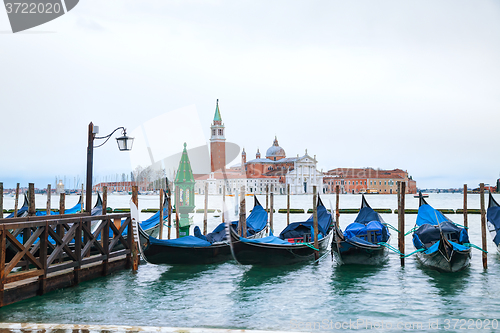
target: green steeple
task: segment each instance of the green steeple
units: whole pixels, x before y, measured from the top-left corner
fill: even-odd
[[[187,145],[188,144],[184,143],[184,147],[179,165],[176,176],[175,181],[175,183],[193,183],[195,182],[192,170],[187,152],[187,148],[186,150]]]
[[[216,108],[214,118],[214,122],[217,121],[221,122],[222,121],[218,105],[218,100],[217,98]]]

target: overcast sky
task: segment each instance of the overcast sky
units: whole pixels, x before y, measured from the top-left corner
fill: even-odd
[[[0,179],[7,188],[34,181],[37,187],[44,187],[58,176],[67,178],[72,188],[75,177],[85,177],[87,127],[90,120],[100,126],[100,134],[106,135],[119,126],[126,126],[131,132],[147,122],[179,109],[195,110],[199,116],[192,123],[200,128],[202,139],[207,140],[218,97],[227,140],[245,148],[250,160],[258,148],[264,153],[272,144],[275,134],[288,156],[303,155],[304,151],[317,156],[319,169],[327,170],[338,167],[400,168],[407,170],[421,188],[477,186],[479,182],[494,183],[500,174],[499,131],[500,109],[500,3],[496,1],[290,1],[222,1],[82,0],[71,12],[51,22],[22,33],[12,34],[6,12],[0,9],[0,144],[1,150]],[[130,153],[119,153],[113,141],[95,151],[94,174],[99,177],[131,172]],[[166,121],[158,125],[155,145],[179,145],[179,133],[171,130],[177,124]],[[185,141],[193,140],[191,132],[187,131]]]

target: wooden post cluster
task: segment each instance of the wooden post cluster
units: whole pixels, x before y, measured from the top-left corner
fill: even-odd
[[[317,205],[317,188],[315,184],[313,187],[313,218],[314,238],[314,247],[319,250],[318,233],[318,226]],[[319,260],[319,251],[314,252],[315,256],[315,260]]]
[[[287,226],[289,225],[290,221],[290,184],[287,184]]]
[[[339,198],[340,186],[338,185],[336,185],[336,223],[338,228],[339,226],[339,218],[340,214],[339,209]]]
[[[160,189],[160,193],[159,197],[160,201],[159,208],[159,239],[163,239],[163,211],[164,207],[163,205],[164,197],[164,193],[163,189]]]
[[[206,235],[207,233],[207,220],[208,202],[208,182],[206,182],[205,185],[205,191],[204,196],[205,194],[204,207],[204,211],[203,228],[203,235]]]
[[[484,187],[484,183],[480,183],[480,197],[481,219],[481,228],[482,244],[482,248],[484,252],[482,252],[482,258],[483,268],[487,270],[487,255],[486,250],[487,252],[486,230],[486,212],[485,208]]]
[[[405,254],[405,241],[404,237],[405,231],[405,203],[406,183],[399,181],[398,184],[398,228],[399,232],[398,237],[398,249],[400,253]],[[405,263],[404,257],[401,257],[401,266],[404,267]]]
[[[467,204],[467,186],[468,185],[464,184],[464,190],[463,188],[464,193],[463,204],[463,209],[464,225],[467,229],[468,227],[468,221]]]
[[[271,185],[270,198],[270,203],[269,218],[270,228],[272,233],[274,234],[273,214],[274,210],[274,198],[273,189],[273,185]]]
[[[240,189],[241,195],[240,204],[239,225],[239,235],[246,238],[247,236],[246,214],[246,207],[245,190],[245,186],[241,186],[241,191]]]

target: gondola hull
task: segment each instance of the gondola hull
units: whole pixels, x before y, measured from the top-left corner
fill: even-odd
[[[231,255],[230,246],[226,243],[219,244],[215,244],[208,247],[180,247],[166,246],[151,244],[147,244],[143,249],[144,256],[149,263],[156,264],[170,264],[168,265],[179,264],[193,265],[200,264],[211,264],[223,262],[231,259]]]
[[[332,250],[339,264],[368,265],[380,265],[388,260],[388,248],[381,246],[366,246],[354,244],[346,241],[340,241],[338,247],[336,242],[334,240],[332,243]]]
[[[470,263],[471,255],[471,251],[470,249],[466,251],[454,251],[449,261],[444,257],[440,251],[438,251],[428,254],[422,253],[424,252],[417,253],[417,258],[421,263],[421,264],[430,268],[435,269],[442,272],[456,272],[464,269],[468,267]]]
[[[175,265],[179,264],[190,265],[215,264],[224,262],[232,259],[231,249],[229,243],[225,242],[215,243],[210,246],[202,247],[187,247],[171,246],[159,244],[151,244],[149,241],[149,236],[141,229],[139,229],[140,241],[141,241],[142,251],[146,261],[153,264],[164,264]],[[266,228],[260,232],[252,236],[252,238],[260,238],[265,234]]]
[[[233,250],[235,258],[240,264],[247,265],[288,265],[306,261],[314,261],[316,250],[305,244],[292,244],[288,245],[261,243],[254,243],[240,242],[237,234],[233,230],[231,233],[231,240],[233,244]],[[320,255],[324,254],[328,249],[332,233],[332,229],[325,237],[319,240],[319,249]]]

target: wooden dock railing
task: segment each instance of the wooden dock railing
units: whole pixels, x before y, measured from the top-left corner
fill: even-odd
[[[112,214],[96,216],[91,216],[87,213],[77,214],[42,216],[33,216],[21,218],[0,219],[0,307],[27,298],[37,295],[41,295],[49,291],[77,284],[83,281],[108,274],[112,271],[132,267],[131,251],[134,238],[130,213]]]

